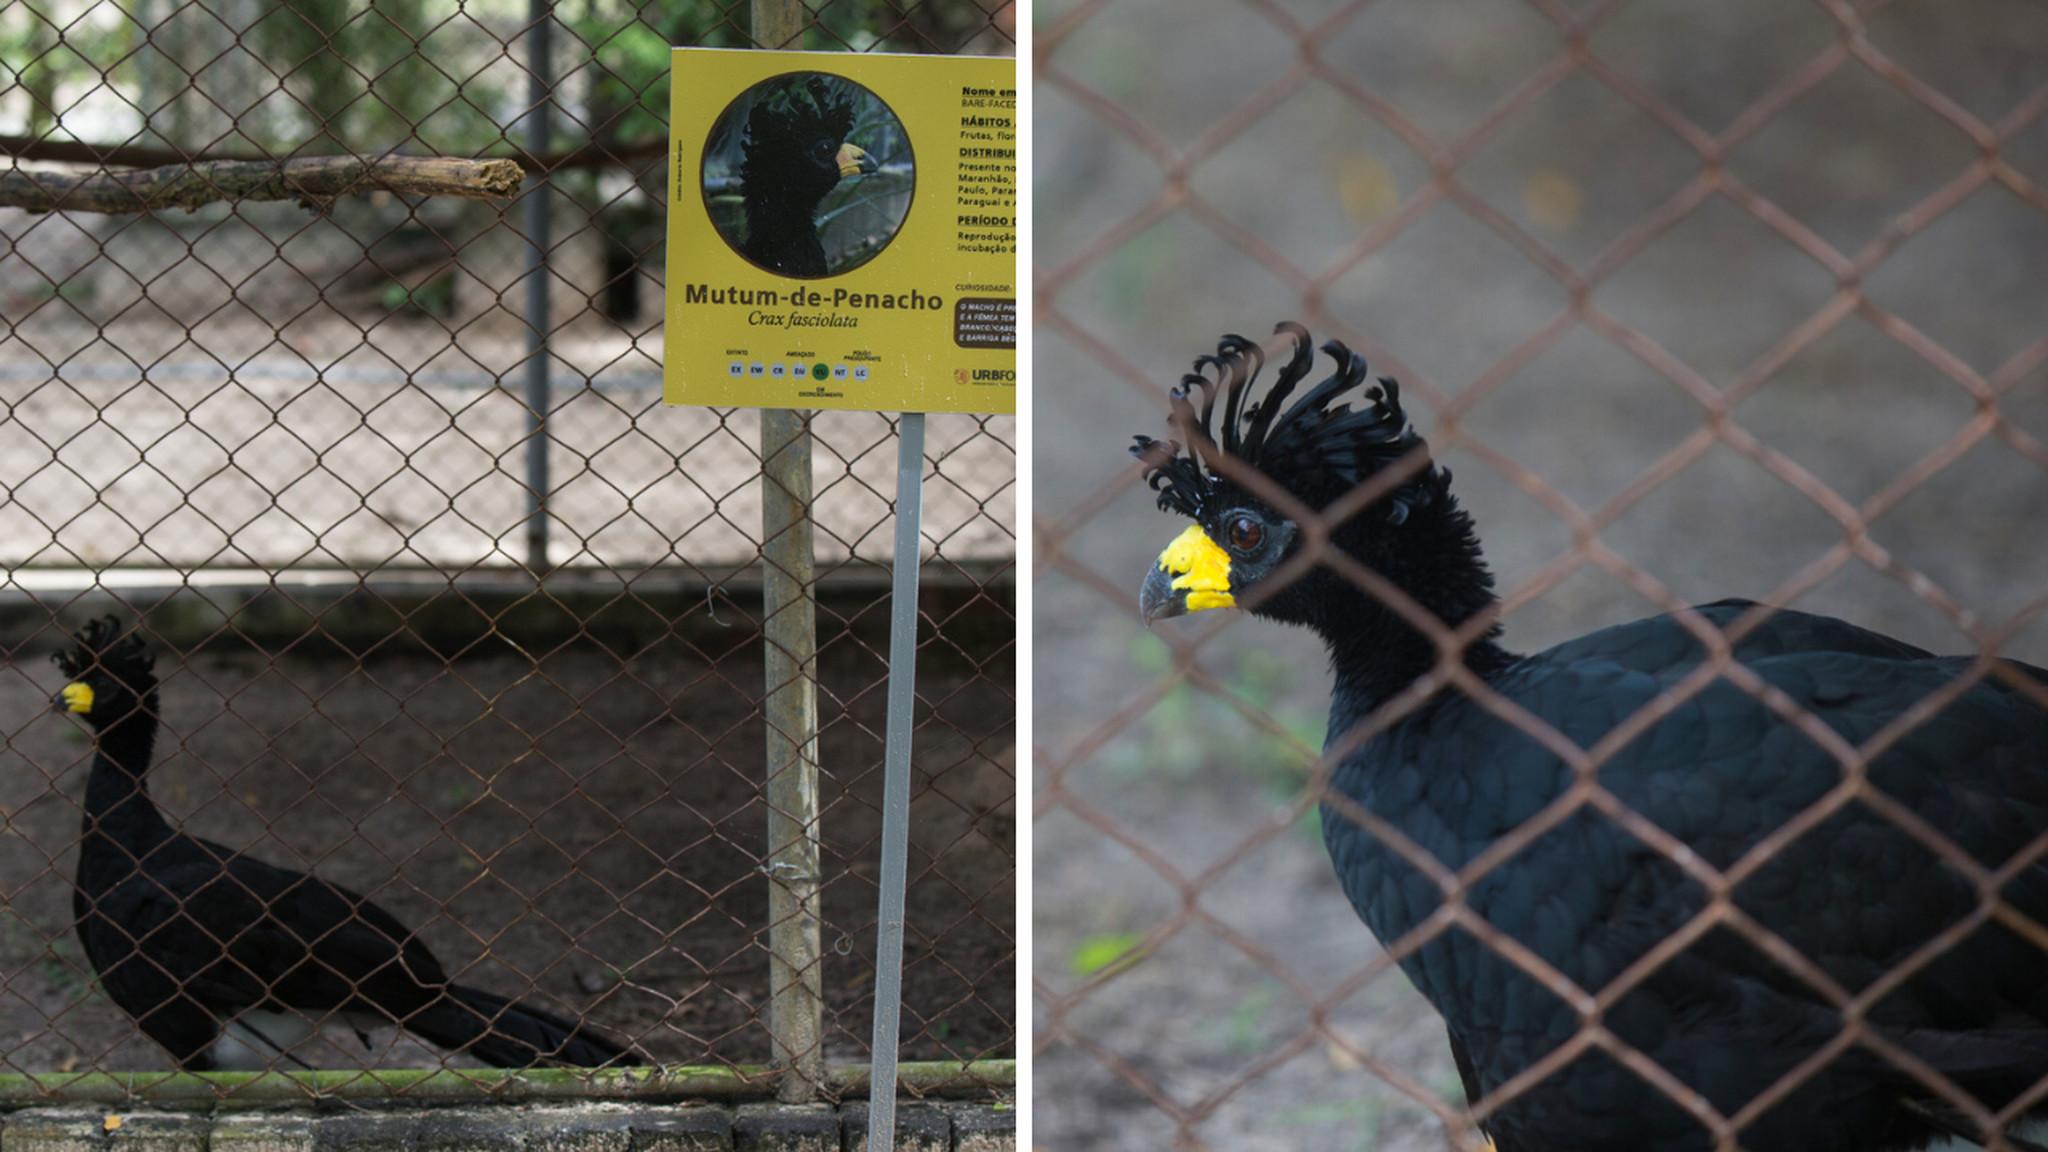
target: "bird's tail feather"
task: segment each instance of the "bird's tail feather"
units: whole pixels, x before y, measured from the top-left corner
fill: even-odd
[[[1941,1133],[1975,1147],[1984,1147],[1984,1139],[1977,1125],[1952,1109],[1942,1101],[1908,1101],[1906,1106],[1930,1126]],[[2003,1137],[2007,1145],[2016,1152],[2048,1152],[2042,1144],[2005,1132]]]
[[[477,989],[450,984],[444,996],[402,1023],[407,1030],[443,1048],[463,1051],[492,1066],[512,1068],[545,1065],[577,1067],[636,1066],[645,1062],[630,1048],[588,1027],[510,999]]]
[[[1932,1029],[1911,1029],[1889,1034],[1889,1038],[1996,1110],[2029,1089],[2048,1067],[2048,1032],[2036,1029],[1981,1029],[1969,1032]],[[1942,1100],[1920,1097],[1923,1087],[1911,1082],[1907,1107],[1936,1128],[1976,1145],[1982,1141],[1978,1127]],[[2019,1152],[2048,1152],[2048,1148],[2033,1140],[2019,1138],[2007,1132],[2006,1143]]]

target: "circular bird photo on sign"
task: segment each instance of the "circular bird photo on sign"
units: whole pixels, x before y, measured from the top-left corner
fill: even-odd
[[[747,88],[724,109],[711,129],[701,168],[704,199],[714,228],[737,253],[756,267],[783,276],[810,279],[839,275],[863,265],[885,249],[903,225],[913,195],[915,174],[910,143],[898,116],[871,91],[841,76],[801,71],[773,77]]]

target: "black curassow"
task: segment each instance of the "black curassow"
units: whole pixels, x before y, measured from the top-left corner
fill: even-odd
[[[851,98],[816,76],[792,81],[752,106],[744,136],[740,183],[747,233],[740,252],[757,266],[782,275],[803,278],[822,278],[830,273],[827,255],[818,233],[816,217],[821,202],[843,179],[876,173],[878,165],[872,156],[846,139],[855,126],[855,110]]]
[[[1838,620],[1784,609],[1753,620],[1751,603],[1724,600],[1695,610],[1729,637],[1735,659],[1766,686],[1857,748],[1879,740],[1862,795],[1882,793],[1995,877],[1997,899],[1851,790],[1838,757],[1725,676],[1686,697],[1598,764],[1598,784],[1715,869],[1727,871],[1810,806],[1850,797],[1739,879],[1733,909],[1808,958],[1827,977],[1817,986],[1717,919],[1607,1008],[1598,1023],[1732,1119],[1788,1075],[1798,1086],[1745,1116],[1737,1138],[1748,1152],[1875,1152],[1921,1148],[1940,1137],[1987,1138],[1965,1110],[1889,1056],[1915,1061],[1991,1112],[2036,1110],[2048,1066],[2048,845],[2048,673],[2009,661],[1962,687],[1973,657],[1941,657]],[[1194,520],[1147,574],[1139,600],[1146,621],[1240,604],[1254,615],[1311,628],[1324,641],[1335,673],[1327,737],[1333,747],[1440,663],[1434,641],[1330,564],[1299,558],[1313,534],[1248,475],[1256,470],[1302,508],[1321,511],[1399,462],[1406,477],[1329,530],[1329,547],[1386,580],[1443,623],[1477,630],[1461,659],[1493,693],[1586,750],[1686,680],[1709,656],[1700,638],[1669,614],[1602,630],[1536,655],[1511,654],[1479,617],[1496,603],[1473,523],[1401,411],[1398,389],[1340,343],[1323,346],[1335,369],[1313,384],[1315,353],[1304,329],[1281,325],[1284,352],[1271,388],[1254,397],[1265,354],[1253,341],[1229,336],[1172,391],[1173,423],[1188,445],[1139,436],[1134,447],[1163,508]],[[1457,686],[1440,686],[1401,719],[1340,752],[1321,811],[1324,840],[1348,900],[1382,942],[1398,941],[1443,909],[1447,891],[1361,824],[1369,812],[1451,870],[1462,869],[1558,800],[1575,780],[1566,760]],[[1709,907],[1700,881],[1593,806],[1581,805],[1472,880],[1462,894],[1472,913],[1594,996]],[[1581,1012],[1471,933],[1454,925],[1406,956],[1399,965],[1445,1020],[1469,1098],[1494,1092],[1581,1032]],[[1707,1126],[1650,1081],[1595,1045],[1486,1116],[1482,1128],[1502,1152],[1662,1152],[1713,1147]],[[1837,997],[1863,997],[1867,1036],[1831,1050],[1846,1029]]]
[[[393,1023],[423,1039],[498,1067],[632,1065],[642,1062],[629,1048],[585,1026],[495,994],[453,983],[429,950],[393,915],[356,892],[177,831],[153,803],[145,789],[159,723],[155,662],[139,637],[110,618],[91,622],[55,660],[69,679],[55,707],[83,718],[95,733],[74,899],[78,933],[103,990],[186,1070],[220,1068],[239,1040],[258,1054],[285,1058],[306,1027],[346,1023],[369,1045],[364,1026]]]

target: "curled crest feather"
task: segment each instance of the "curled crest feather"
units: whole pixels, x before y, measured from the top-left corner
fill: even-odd
[[[113,615],[89,621],[74,637],[73,647],[52,653],[52,659],[67,678],[78,679],[98,668],[117,678],[132,689],[140,691],[154,684],[154,654],[148,650],[142,637],[134,630],[125,630]]]
[[[1217,465],[1225,457],[1261,473],[1313,507],[1324,506],[1409,453],[1428,449],[1402,412],[1398,382],[1385,376],[1371,381],[1366,359],[1336,340],[1320,348],[1333,364],[1331,374],[1309,387],[1290,406],[1287,402],[1314,371],[1316,359],[1311,336],[1300,324],[1282,323],[1274,331],[1289,338],[1291,353],[1262,397],[1252,398],[1267,358],[1259,344],[1236,334],[1223,336],[1214,354],[1201,356],[1170,394],[1173,424],[1189,444],[1137,435],[1130,451],[1143,463],[1160,507],[1202,521],[1230,482]],[[1399,525],[1416,509],[1436,500],[1448,487],[1449,473],[1432,465],[1419,471],[1386,498],[1386,519]],[[1356,409],[1347,397],[1364,401]]]
[[[852,132],[855,122],[855,105],[850,95],[820,76],[813,75],[805,79],[793,80],[754,104],[749,113],[743,163],[755,160],[755,145],[774,140],[787,140],[814,131],[842,140]]]

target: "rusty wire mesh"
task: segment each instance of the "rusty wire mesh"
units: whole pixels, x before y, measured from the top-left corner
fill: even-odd
[[[161,1069],[168,1060],[107,997],[73,934],[71,899],[91,741],[49,708],[60,679],[45,657],[91,614],[141,621],[162,681],[153,797],[187,831],[353,888],[392,911],[460,981],[592,1024],[664,1064],[763,1063],[770,945],[764,839],[759,435],[753,413],[660,404],[661,201],[670,44],[748,45],[747,3],[585,4],[553,11],[553,136],[537,151],[526,136],[529,16],[524,3],[219,0],[185,4],[0,3],[0,145],[29,177],[216,159],[396,154],[511,157],[534,176],[513,203],[347,196],[324,206],[219,203],[185,214],[0,213],[0,599],[12,689],[2,694],[0,1072]],[[1013,419],[931,418],[904,1043],[907,1059],[1006,1057],[1013,1050]],[[894,423],[880,414],[815,418],[820,697],[824,1056],[863,1061],[870,1029]],[[1013,50],[1009,0],[818,3],[796,48],[1002,54]],[[521,397],[528,334],[525,201],[545,194],[553,227],[545,262],[552,396],[538,414]],[[379,1033],[258,1055],[270,1067],[476,1066],[476,1058]],[[536,417],[550,466],[545,491],[530,489],[523,458]],[[542,505],[550,542],[537,574],[525,545],[531,501]]]
[[[1606,988],[1580,988],[1462,906],[1379,950],[1335,886],[1311,821],[1330,762],[1421,703],[1402,695],[1321,754],[1324,689],[1315,645],[1243,618],[1144,633],[1134,611],[1139,578],[1174,531],[1123,452],[1127,433],[1164,434],[1164,388],[1223,331],[1262,335],[1283,318],[1347,341],[1405,386],[1410,411],[1476,517],[1501,584],[1508,645],[1521,652],[1656,611],[1677,611],[1716,656],[1594,749],[1579,749],[1491,694],[1448,655],[1424,683],[1454,682],[1571,765],[1575,782],[1559,799],[1455,876],[1353,805],[1348,812],[1438,883],[1470,882],[1585,805],[1607,815],[1720,895],[1845,803],[1871,805],[1984,892],[2048,850],[2048,835],[1994,872],[1862,782],[1864,764],[1953,697],[1928,700],[1860,748],[1778,699],[1766,703],[1840,762],[1844,783],[1724,873],[1715,871],[1599,786],[1598,765],[1716,677],[1756,696],[1762,685],[1686,605],[1734,595],[1838,615],[1938,650],[1985,652],[1964,681],[2018,677],[1988,654],[2043,659],[2042,517],[2048,516],[2048,323],[2030,273],[2048,257],[2048,8],[2014,4],[1347,0],[1061,0],[1035,9],[1036,300],[1034,1048],[1038,1138],[1055,1148],[1406,1149],[1477,1146],[1466,1102],[1434,1015],[1391,966],[1452,925],[1479,938],[1590,1020],[1710,926],[1739,932],[1850,1017],[1988,917],[2048,943],[2048,935],[1997,898],[1873,986],[1850,990],[1718,901]],[[1867,1044],[1985,1127],[1998,1121],[1854,1019],[1834,1044],[1729,1116],[1596,1023],[1477,1104],[1489,1116],[1587,1049],[1605,1050],[1693,1115],[1721,1148],[1847,1045]],[[1461,643],[1373,574],[1329,553],[1317,558],[1453,648]],[[1325,525],[1358,513],[1370,491],[1323,511]]]

